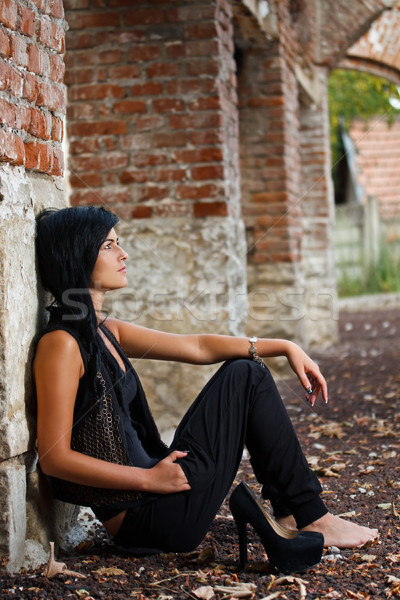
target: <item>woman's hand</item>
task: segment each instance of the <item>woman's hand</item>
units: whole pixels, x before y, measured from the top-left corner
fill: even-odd
[[[175,462],[178,458],[185,458],[188,452],[174,451],[150,469],[147,470],[148,476],[148,481],[146,481],[145,488],[146,491],[165,494],[190,490],[190,486],[183,470],[181,466]]]
[[[296,344],[292,342],[289,342],[289,347],[286,354],[290,365],[294,372],[295,372],[306,391],[311,388],[312,391],[306,393],[306,398],[310,403],[313,407],[320,392],[322,391],[322,396],[326,404],[328,400],[327,382],[321,373],[317,364]]]

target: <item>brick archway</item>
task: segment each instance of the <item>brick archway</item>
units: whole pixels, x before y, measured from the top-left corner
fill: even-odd
[[[400,6],[395,6],[390,10],[384,11],[373,23],[367,32],[362,36],[347,50],[346,55],[340,62],[338,66],[342,68],[364,71],[387,79],[400,86]]]

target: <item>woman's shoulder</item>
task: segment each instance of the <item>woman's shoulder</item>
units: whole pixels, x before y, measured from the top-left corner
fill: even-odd
[[[123,326],[124,322],[116,318],[110,317],[108,316],[104,322],[103,323],[103,324],[113,335],[116,340],[120,343],[121,335],[121,329]]]
[[[64,329],[59,329],[55,328],[44,332],[41,336],[36,346],[34,360],[34,365],[41,363],[50,363],[54,364],[58,362],[62,363],[66,366],[79,366],[79,371],[84,372],[84,364],[82,356],[82,349],[75,336],[71,333]]]
[[[43,332],[40,337],[37,346],[41,345],[43,347],[65,347],[66,350],[79,349],[79,345],[76,336],[72,332],[68,330],[63,328],[52,327]]]

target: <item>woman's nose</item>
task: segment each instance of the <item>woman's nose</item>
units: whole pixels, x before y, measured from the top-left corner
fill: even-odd
[[[121,247],[120,249],[122,254],[121,256],[121,260],[126,260],[128,257],[128,255],[126,251]]]

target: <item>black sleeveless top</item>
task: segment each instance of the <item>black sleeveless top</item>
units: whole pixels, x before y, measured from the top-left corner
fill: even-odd
[[[88,367],[89,357],[76,332],[63,323],[51,321],[40,337],[53,330],[64,330],[75,338],[79,346],[85,370],[84,374],[80,380],[75,402],[71,438],[71,448],[79,452],[110,462],[145,468],[150,468],[167,454],[167,448],[161,439],[148,405],[144,392],[137,374],[123,350],[111,332],[104,324],[100,324],[100,329],[117,351],[125,365],[125,373],[101,338],[101,372],[97,373],[103,389],[102,397],[94,398],[93,386],[88,377]],[[125,509],[138,503],[149,501],[156,496],[147,493],[128,490],[118,490],[81,485],[50,476],[48,478],[54,495],[57,499],[79,505],[90,506],[99,520],[106,521]]]

